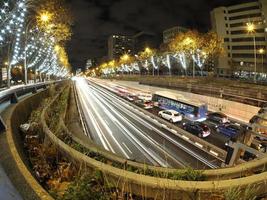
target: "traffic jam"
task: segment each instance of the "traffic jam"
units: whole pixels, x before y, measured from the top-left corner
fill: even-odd
[[[165,91],[160,91],[153,94],[146,92],[128,88],[123,86],[114,85],[112,88],[113,92],[122,98],[160,117],[169,122],[174,124],[188,132],[207,141],[208,142],[218,147],[226,150],[228,142],[231,140],[238,140],[241,134],[246,134],[247,130],[251,129],[252,125],[260,122],[267,123],[261,116],[267,113],[267,108],[262,108],[257,115],[256,115],[251,119],[249,124],[241,124],[231,119],[225,114],[221,112],[210,112],[206,104],[190,99],[191,100],[186,99],[182,96]],[[259,137],[257,136],[251,147],[252,147],[262,152],[266,153],[267,147],[267,141],[265,137]],[[267,128],[262,128],[257,130],[258,134],[267,135]],[[249,159],[247,160],[255,158],[247,152],[243,156]]]

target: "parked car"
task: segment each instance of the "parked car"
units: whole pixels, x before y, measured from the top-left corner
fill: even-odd
[[[226,117],[228,116],[224,114],[219,112],[214,112],[216,113],[209,113],[207,117],[208,120],[216,124],[221,124],[228,123],[229,121],[228,117]]]
[[[174,110],[162,110],[164,111],[160,111],[158,114],[160,117],[169,121],[172,123],[174,123],[182,121],[182,115],[176,111]]]
[[[242,129],[242,127],[231,123],[223,123],[225,124],[220,124],[216,127],[216,131],[219,133],[223,134],[229,137],[233,138],[237,136],[241,133]]]
[[[208,137],[211,133],[211,131],[209,127],[205,124],[201,122],[188,122],[183,124],[183,129],[193,134],[198,136],[199,137],[203,138]]]

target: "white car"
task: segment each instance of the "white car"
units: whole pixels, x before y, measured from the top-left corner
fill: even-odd
[[[139,99],[145,101],[152,101],[152,94],[146,93],[140,93],[138,96]]]
[[[171,122],[172,123],[174,123],[182,121],[182,115],[178,112],[174,110],[162,110],[164,111],[160,111],[158,114],[160,117],[165,119]]]

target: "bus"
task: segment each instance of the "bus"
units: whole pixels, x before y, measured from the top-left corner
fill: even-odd
[[[202,103],[194,100],[189,100],[180,95],[176,95],[167,91],[160,91],[153,94],[153,101],[155,102],[155,106],[157,106],[162,109],[167,110],[174,110],[180,113],[186,118],[192,121],[205,121],[207,118],[208,108],[207,104]]]

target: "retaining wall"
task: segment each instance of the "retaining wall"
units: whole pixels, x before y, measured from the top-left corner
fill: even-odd
[[[20,125],[28,121],[30,115],[33,110],[37,108],[42,100],[48,96],[48,90],[46,90],[25,99],[20,102],[12,107],[9,112],[9,116],[7,118],[7,131],[6,131],[8,146],[12,155],[12,161],[9,162],[14,162],[14,168],[12,172],[9,176],[11,175],[12,181],[15,185],[17,189],[24,199],[31,200],[40,200],[38,199],[47,200],[51,200],[53,199],[47,192],[38,182],[33,175],[29,166],[28,160],[24,152],[23,146],[23,142],[19,128]]]

